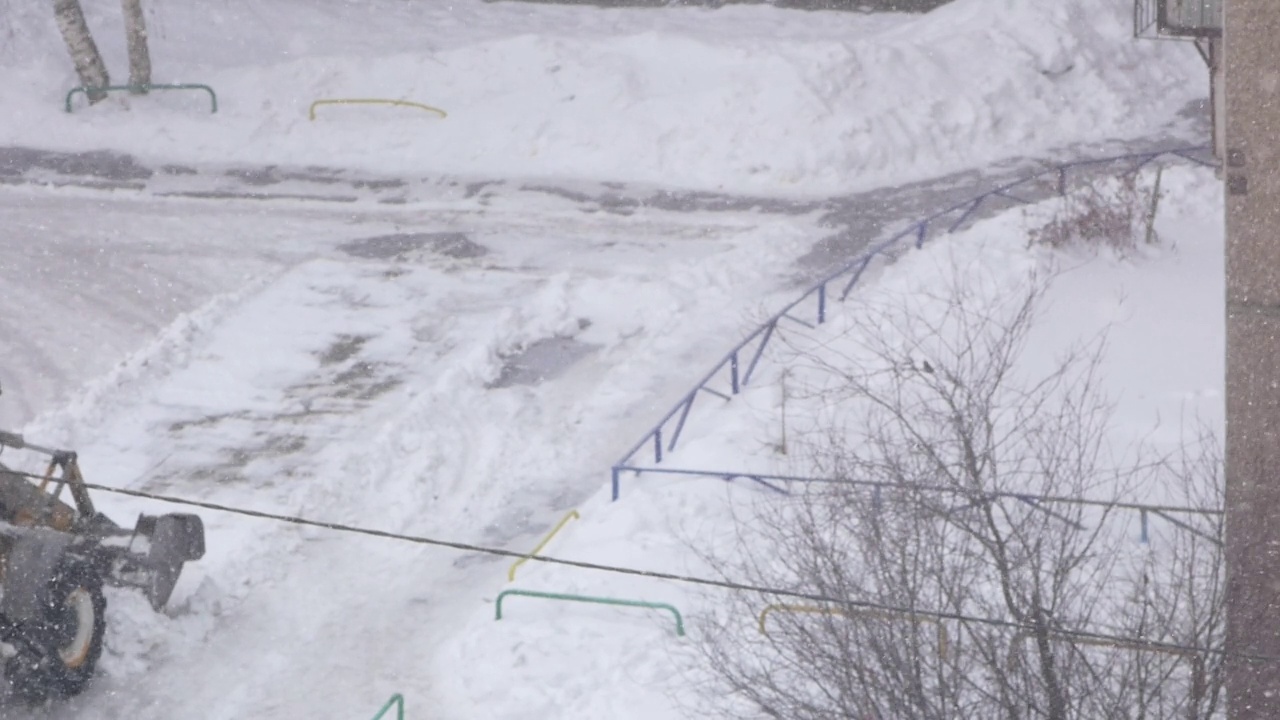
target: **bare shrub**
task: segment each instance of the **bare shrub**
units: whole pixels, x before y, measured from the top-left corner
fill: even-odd
[[[798,487],[791,496],[760,504],[740,528],[742,560],[720,563],[723,574],[784,591],[741,596],[712,618],[700,649],[721,696],[740,703],[729,715],[809,720],[1153,718],[1211,718],[1219,709],[1222,628],[1220,516],[1147,520],[1165,523],[1147,546],[1137,542],[1137,512],[1121,512],[1114,503],[1135,488],[1172,488],[1203,502],[1202,488],[1216,488],[1222,458],[1213,446],[1182,454],[1180,463],[1110,446],[1110,405],[1099,389],[1102,340],[1072,348],[1039,374],[1020,366],[1046,282],[1034,279],[1023,289],[983,303],[971,286],[958,285],[933,298],[933,312],[891,304],[860,306],[844,343],[788,338],[795,356],[790,368],[806,372],[821,419],[793,445],[812,473],[835,481]],[[741,621],[763,611],[758,628]],[[1088,496],[1098,504],[1070,502]]]
[[[1078,247],[1108,249],[1123,257],[1129,255],[1142,246],[1160,242],[1151,225],[1154,204],[1157,200],[1158,187],[1149,189],[1141,184],[1137,173],[1129,173],[1115,178],[1105,178],[1086,183],[1063,197],[1059,208],[1046,224],[1029,230],[1029,245],[1040,245],[1060,250]]]

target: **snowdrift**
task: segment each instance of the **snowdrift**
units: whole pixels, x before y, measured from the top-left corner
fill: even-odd
[[[238,0],[201,7],[160,0],[149,4],[156,82],[206,82],[220,94],[216,116],[200,93],[159,93],[145,99],[121,94],[98,106],[63,112],[64,94],[77,83],[49,12],[33,5],[12,8],[0,65],[11,80],[0,88],[0,102],[12,118],[0,143],[71,149],[111,148],[184,163],[226,161],[337,165],[397,173],[589,178],[774,195],[829,193],[899,183],[1074,143],[1138,137],[1160,131],[1182,107],[1204,95],[1203,68],[1189,45],[1133,41],[1124,3],[1101,0],[1065,4],[1002,0],[959,0],[923,16],[790,11],[769,7],[633,9],[429,2],[261,4]],[[126,67],[117,3],[86,0],[86,10],[116,82],[124,82]],[[312,122],[307,111],[316,98],[408,99],[447,110],[447,119],[408,107],[324,106]]]

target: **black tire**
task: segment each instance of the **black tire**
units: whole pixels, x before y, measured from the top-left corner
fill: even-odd
[[[106,625],[105,616],[106,601],[102,589],[101,578],[90,564],[72,561],[61,564],[48,586],[40,618],[21,626],[22,641],[18,647],[18,654],[6,664],[6,675],[14,692],[29,702],[39,702],[49,697],[64,698],[79,694],[87,687],[93,676],[102,651]]]

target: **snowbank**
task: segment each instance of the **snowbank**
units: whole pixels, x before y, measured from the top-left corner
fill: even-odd
[[[219,92],[219,112],[211,115],[204,94],[185,92],[138,98],[121,95],[97,107],[63,113],[63,98],[76,79],[45,10],[24,5],[15,12],[0,63],[10,80],[0,90],[7,117],[0,121],[0,144],[122,150],[171,161],[342,165],[394,173],[589,178],[771,194],[829,193],[899,183],[1074,143],[1145,136],[1166,127],[1180,108],[1204,94],[1203,67],[1186,44],[1134,42],[1122,2],[1091,0],[1067,5],[1019,0],[959,0],[923,16],[790,11],[769,7],[630,9],[429,2],[267,4],[236,0],[197,6],[157,0],[149,5],[156,82],[206,82]],[[125,64],[117,5],[106,0],[87,0],[87,10],[116,82],[124,82]],[[325,106],[309,121],[312,100],[345,97],[407,99],[446,110],[448,118],[407,107]]]

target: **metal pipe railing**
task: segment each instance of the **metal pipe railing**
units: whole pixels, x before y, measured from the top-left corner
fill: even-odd
[[[72,98],[77,92],[84,93],[87,97],[92,93],[103,93],[122,90],[137,93],[145,93],[155,90],[202,90],[208,93],[211,101],[211,113],[217,113],[217,101],[216,94],[210,86],[196,83],[160,84],[148,83],[146,84],[112,85],[98,87],[82,86],[72,88],[67,94],[65,100],[65,112],[72,113]]]
[[[388,700],[371,720],[380,720],[390,711],[393,706],[396,708],[396,720],[404,720],[405,714],[404,700],[401,694],[397,693],[391,696]]]
[[[529,554],[516,560],[510,567],[508,575],[508,582],[514,581],[517,568],[526,562],[532,557],[537,555],[562,528],[572,519],[580,519],[580,515],[577,510],[572,510],[561,519],[557,524],[535,547]]]
[[[905,621],[914,624],[931,624],[936,626],[937,641],[939,649],[939,659],[946,659],[949,648],[949,636],[945,625],[936,618],[903,613],[854,608],[836,608],[812,605],[783,604],[768,604],[760,614],[758,620],[758,629],[760,634],[767,635],[766,622],[768,615],[772,612],[802,613],[872,619],[887,621]]]
[[[411,101],[391,99],[365,98],[349,98],[347,99],[318,99],[311,104],[309,110],[309,119],[313,121],[316,119],[316,107],[323,105],[350,104],[372,104],[411,107],[438,114],[442,118],[446,118],[447,114],[444,110],[431,106]]]
[[[685,634],[682,614],[671,604],[632,600],[591,596],[521,590],[506,590],[499,593],[496,601],[495,620],[502,620],[502,601],[508,596],[519,596],[576,602],[665,610],[671,612],[675,619],[677,636],[681,636]]]
[[[1208,150],[1203,146],[1190,146],[1050,165],[933,213],[878,243],[837,270],[824,277],[757,327],[727,353],[648,431],[628,449],[612,468],[614,499],[618,499],[618,478],[622,469],[631,465],[632,458],[647,444],[654,445],[654,464],[662,462],[664,449],[668,453],[674,449],[688,418],[694,397],[703,390],[728,398],[740,393],[742,386],[747,386],[780,318],[789,316],[800,319],[791,312],[803,302],[816,295],[817,301],[816,316],[818,325],[824,323],[828,314],[827,285],[849,275],[849,280],[838,297],[843,302],[873,261],[905,238],[912,237],[917,247],[922,246],[937,222],[957,213],[959,217],[946,226],[941,234],[948,234],[960,228],[991,198],[1020,203],[1034,202],[1024,197],[1011,195],[1010,191],[1048,178],[1051,196],[1067,194],[1069,176],[1074,171],[1128,162],[1139,168],[1162,157],[1169,156],[1206,166],[1215,165],[1195,157],[1194,153]],[[726,368],[729,372],[729,395],[706,386]],[[678,412],[680,416],[678,426],[665,448],[660,441],[663,430]],[[749,350],[754,351],[745,375],[739,374],[739,353]]]

